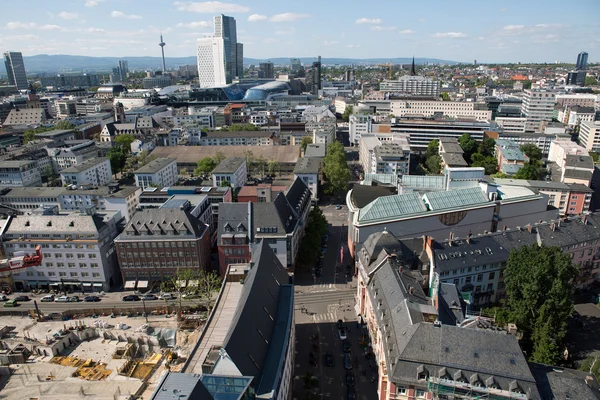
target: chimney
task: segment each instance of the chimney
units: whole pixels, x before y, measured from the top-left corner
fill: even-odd
[[[410,286],[409,288],[409,292],[412,296],[414,293],[414,287]]]
[[[452,246],[453,244],[453,232],[450,232],[449,237],[449,246]]]
[[[531,233],[532,233],[533,227],[531,224],[528,224],[527,227],[528,232]]]
[[[555,231],[555,227],[556,227],[554,222],[553,221],[550,225],[550,229],[554,232]]]
[[[470,232],[467,236],[466,241],[469,245],[471,242],[471,234]]]
[[[400,274],[404,273],[403,272],[403,267],[401,266],[400,265],[399,270]]]
[[[505,224],[503,227],[504,232],[505,231],[507,230],[507,226]]]
[[[423,241],[423,250],[426,250],[427,245],[427,241],[428,237],[427,235],[423,235],[422,237]]]
[[[585,225],[587,224],[587,215],[584,215],[582,218],[582,224]]]

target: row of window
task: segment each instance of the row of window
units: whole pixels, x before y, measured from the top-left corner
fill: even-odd
[[[44,266],[48,268],[52,268],[55,266],[53,262],[46,262],[45,261]],[[65,267],[65,263],[59,262],[57,262],[56,265],[57,268],[63,268]],[[68,268],[75,268],[78,266],[74,263],[67,263]],[[96,263],[90,263],[89,266],[91,268],[99,268],[99,265]],[[87,268],[88,264],[84,263],[80,263],[78,264],[79,268]]]
[[[444,276],[461,274],[468,273],[472,272],[473,270],[476,272],[480,270],[480,269],[484,271],[488,268],[487,264],[482,266],[468,267],[467,267],[459,269],[455,269],[448,271],[442,271],[439,276]],[[495,272],[490,272],[489,275],[489,279],[491,280],[495,277]],[[497,268],[499,264],[491,264],[490,263],[489,268]],[[503,268],[504,266],[505,263],[502,263]],[[483,275],[482,274],[478,275],[483,277]]]
[[[139,249],[148,248],[175,248],[180,247],[178,248],[189,247],[195,247],[195,243],[187,241],[171,242],[156,242],[152,242],[136,243],[135,242],[131,243],[119,243],[120,249],[131,248],[141,248]]]
[[[80,276],[85,278],[90,276],[88,272],[81,272],[81,276],[78,272],[70,272],[69,275],[71,277],[78,277]],[[58,272],[58,276],[62,277],[66,277],[68,273],[64,272]],[[42,277],[46,276],[45,272],[37,272],[37,277]],[[56,272],[49,271],[47,275],[51,277],[56,276]],[[31,271],[26,273],[26,277],[31,277],[35,276],[33,272],[32,273]],[[92,273],[92,277],[96,278],[100,278],[100,273]],[[20,276],[20,274],[16,272],[15,276]]]
[[[134,258],[141,257],[145,257],[149,258],[154,257],[170,257],[174,258],[181,257],[196,257],[198,253],[194,252],[187,252],[180,251],[178,252],[173,252],[169,253],[161,252],[140,252],[142,253],[135,252],[131,252],[123,253],[122,256],[132,257]]]
[[[193,261],[184,261],[186,262],[180,261],[176,262],[168,261],[160,261],[162,262],[154,261],[147,261],[141,262],[138,261],[134,262],[121,262],[121,268],[158,268],[160,267],[165,268],[169,268],[187,266],[187,267],[198,266],[198,263]]]

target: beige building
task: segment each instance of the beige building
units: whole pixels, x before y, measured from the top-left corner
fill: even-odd
[[[446,116],[454,118],[473,118],[479,120],[483,120],[490,121],[492,117],[492,111],[487,109],[487,107],[484,103],[468,102],[436,101],[410,100],[392,100],[390,103],[391,113],[397,117],[402,117],[406,115],[421,115],[426,117],[430,117],[437,113],[440,113]]]

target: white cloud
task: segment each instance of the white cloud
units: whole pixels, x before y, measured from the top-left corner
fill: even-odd
[[[467,37],[467,35],[461,32],[444,32],[442,33],[436,33],[433,35],[431,36],[438,38],[463,38]]]
[[[253,14],[248,17],[248,21],[253,22],[262,21],[267,19],[267,16],[258,14]]]
[[[104,33],[105,31],[106,30],[99,28],[95,28],[91,27],[89,28],[88,28],[84,31],[91,33]]]
[[[308,18],[309,16],[308,14],[292,13],[283,13],[281,14],[277,14],[272,16],[269,20],[273,22],[289,22],[304,18]]]
[[[6,26],[9,29],[21,29],[44,30],[58,30],[62,29],[60,26],[56,25],[52,25],[48,24],[44,25],[40,25],[36,23],[9,22]]]
[[[85,2],[85,6],[88,7],[93,7],[98,5],[101,0],[88,0]]]
[[[141,19],[142,17],[138,15],[132,14],[126,14],[122,12],[118,11],[112,11],[111,13],[111,17],[115,18],[132,19],[130,20],[137,19]]]
[[[273,33],[276,35],[288,35],[293,34],[297,31],[293,28],[289,28],[291,29],[283,30],[278,30]]]
[[[393,26],[387,27],[377,26],[379,25],[371,27],[371,30],[376,31],[392,31],[397,29],[397,27]]]
[[[58,14],[59,17],[63,19],[69,20],[78,18],[78,14],[76,13],[72,13],[64,11]]]
[[[567,26],[563,24],[537,24],[532,26],[518,25],[508,25],[504,27],[497,33],[504,36],[513,36],[520,35],[533,34],[559,30],[564,28]]]
[[[366,18],[360,18],[355,21],[356,24],[379,24],[382,22],[381,19],[377,18],[372,19]]]
[[[357,48],[361,47],[360,44],[349,44],[344,47],[351,48]]]
[[[218,13],[245,13],[251,11],[248,7],[232,3],[225,3],[218,1],[208,1],[206,2],[174,2],[173,5],[180,11],[184,11],[202,13],[209,13],[213,14]]]
[[[277,42],[277,39],[273,38],[267,38],[262,40],[262,43],[268,44]]]
[[[416,33],[416,31],[408,29],[404,30],[402,30],[398,32],[399,34],[404,35],[408,35]]]
[[[195,21],[197,22],[183,23],[179,23],[175,26],[179,27],[190,28],[209,27],[212,27],[212,22],[210,21]]]
[[[323,45],[326,46],[333,46],[339,44],[339,41],[335,40],[331,41],[327,41],[327,40],[323,42]]]

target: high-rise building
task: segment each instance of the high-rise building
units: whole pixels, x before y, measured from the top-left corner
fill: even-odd
[[[221,86],[228,84],[227,77],[225,65],[225,46],[223,37],[207,37],[198,39],[197,55],[198,65],[199,83],[202,88],[208,87]]]
[[[556,100],[555,93],[546,90],[530,89],[526,89],[524,93],[521,111],[526,120],[525,131],[540,131],[542,122],[551,121],[553,116],[555,100]]]
[[[265,63],[260,63],[259,66],[258,77],[261,78],[273,79],[274,77],[274,70],[273,63],[271,62],[263,62]]]
[[[4,52],[4,60],[8,77],[9,85],[16,86],[17,90],[25,90],[28,88],[28,84],[22,53],[18,52]]]
[[[121,82],[122,82],[126,81],[128,74],[129,71],[128,66],[128,61],[124,60],[119,60],[119,70]]]
[[[312,63],[312,66],[309,79],[307,81],[307,88],[313,95],[318,95],[320,89],[322,89],[322,82],[321,67],[322,69],[321,60],[321,56],[318,56],[318,61]],[[310,82],[310,87],[309,85]]]
[[[237,67],[236,76],[239,78],[243,78],[244,74],[243,57],[243,44],[241,43],[236,43],[236,49],[237,49],[236,53]]]
[[[225,51],[225,64],[227,80],[228,83],[237,76],[237,35],[236,22],[233,17],[222,15],[214,16],[214,36],[223,38]]]
[[[578,55],[576,65],[576,70],[587,70],[588,53],[586,52],[580,52]]]

